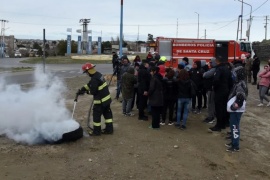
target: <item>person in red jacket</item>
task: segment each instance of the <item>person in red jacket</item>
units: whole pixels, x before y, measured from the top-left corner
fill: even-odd
[[[260,103],[256,106],[260,106],[259,107],[264,105],[263,102],[263,100],[266,100],[268,102],[267,107],[269,107],[270,106],[270,102],[268,98],[267,99],[266,94],[270,85],[270,69],[269,65],[265,65],[267,66],[264,66],[264,70],[263,71],[259,73],[259,77],[261,78],[259,82],[259,91]]]

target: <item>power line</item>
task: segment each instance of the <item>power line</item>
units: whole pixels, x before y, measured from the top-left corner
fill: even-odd
[[[13,22],[12,21],[9,23],[19,24],[23,24],[36,25],[40,25],[45,26],[43,25],[54,26],[70,26],[70,24],[61,24],[63,25],[57,24],[47,24],[41,23],[43,24],[38,23],[34,23],[20,22],[15,22],[17,21]],[[140,24],[140,26],[146,26],[144,27],[151,26],[174,26],[177,24]],[[92,23],[91,26],[119,26],[119,24],[108,24]],[[220,24],[228,22],[229,21],[219,21],[217,22],[203,22],[199,24]],[[178,25],[183,25],[181,26],[185,25],[187,26],[190,25],[197,25],[197,23],[178,23]],[[137,27],[139,25],[135,24],[124,24],[124,26],[133,26]]]
[[[244,16],[244,17],[247,16],[256,11],[260,8],[269,1],[267,0],[259,6],[250,13],[249,13],[245,15]],[[227,24],[217,29],[213,30],[210,31],[216,31],[221,29],[227,26],[236,21],[238,21],[238,19],[235,19],[231,21]]]

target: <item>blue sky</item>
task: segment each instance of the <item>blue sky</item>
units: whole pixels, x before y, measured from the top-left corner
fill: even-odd
[[[125,39],[135,41],[139,36],[139,40],[146,41],[148,33],[153,34],[155,38],[156,36],[187,38],[197,38],[198,22],[198,16],[195,12],[199,13],[199,37],[203,39],[206,31],[206,37],[210,39],[227,39],[236,40],[238,17],[241,13],[241,3],[237,0],[191,0],[187,1],[179,0],[123,0],[124,17],[123,22],[124,27],[123,31]],[[110,40],[111,37],[116,38],[120,33],[120,0],[55,0],[38,1],[30,0],[25,1],[19,0],[1,0],[0,13],[0,18],[9,21],[6,25],[6,35],[15,35],[15,38],[24,39],[42,39],[43,28],[46,28],[46,39],[55,40],[66,39],[66,28],[72,28],[72,39],[76,39],[79,34],[75,31],[82,28],[79,22],[80,19],[91,19],[88,29],[92,30],[93,40],[97,40],[97,36],[102,36],[102,40]],[[244,0],[244,2],[250,4],[253,10],[252,14],[253,18],[251,29],[251,41],[260,41],[264,39],[265,35],[265,31],[264,24],[266,15],[270,20],[270,1],[264,0]],[[251,8],[244,3],[244,12],[242,37],[246,39],[247,21],[249,18]],[[268,39],[270,39],[270,24],[268,27]],[[178,20],[178,32],[177,29],[177,18]]]

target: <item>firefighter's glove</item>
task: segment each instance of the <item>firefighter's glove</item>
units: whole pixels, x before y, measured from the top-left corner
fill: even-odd
[[[84,95],[86,91],[86,90],[83,86],[82,88],[78,90],[76,94],[79,95]]]

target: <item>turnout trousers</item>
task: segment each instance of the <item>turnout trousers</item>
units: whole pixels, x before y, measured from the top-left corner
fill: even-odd
[[[105,120],[105,132],[109,133],[113,133],[113,117],[112,112],[110,106],[111,105],[105,106],[105,107],[100,104],[94,104],[93,111],[93,123],[94,131],[93,133],[97,135],[101,134],[101,115],[103,115]]]

